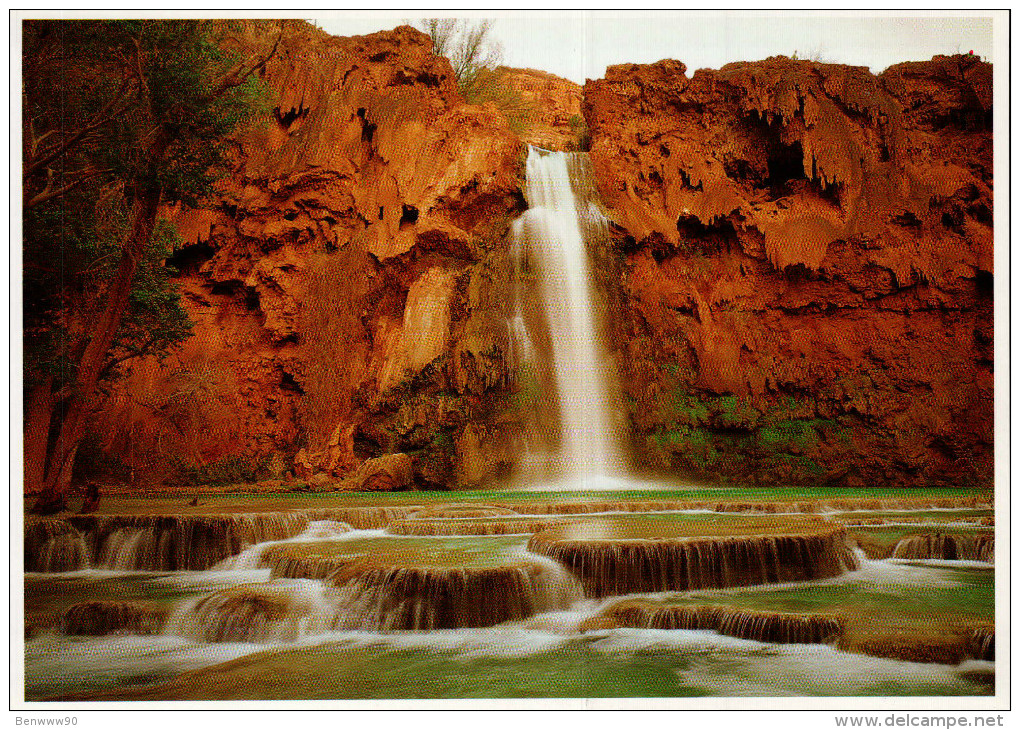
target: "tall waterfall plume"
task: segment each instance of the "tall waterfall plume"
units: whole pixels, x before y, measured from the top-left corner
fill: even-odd
[[[589,159],[585,153],[550,152],[531,147],[528,154],[526,195],[530,208],[513,224],[513,246],[519,277],[517,309],[510,328],[518,346],[519,368],[528,367],[555,388],[558,445],[551,453],[525,455],[525,478],[539,476],[527,473],[528,462],[544,476],[554,476],[580,488],[599,488],[625,471],[613,415],[613,369],[599,346],[599,319],[592,291],[592,280],[587,247],[593,237],[607,232],[607,222],[596,205]],[[545,354],[546,364],[535,362]]]

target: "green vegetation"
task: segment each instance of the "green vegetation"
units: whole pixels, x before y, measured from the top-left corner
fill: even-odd
[[[835,448],[844,448],[849,444],[850,428],[836,419],[817,417],[818,403],[815,399],[780,396],[761,405],[750,397],[734,395],[711,395],[693,389],[687,383],[692,374],[675,363],[664,363],[658,367],[663,382],[675,384],[652,403],[632,402],[632,411],[645,433],[645,454],[650,462],[668,470],[723,482],[734,478],[745,480],[756,474],[764,481],[775,483],[816,483],[827,478],[826,470],[820,465],[821,455]]]
[[[509,397],[509,405],[513,410],[524,411],[537,407],[543,396],[543,390],[542,385],[534,366],[528,363],[523,363],[515,370],[515,387]]]
[[[25,321],[25,479],[28,490],[43,490],[38,509],[60,508],[70,484],[76,451],[87,429],[89,413],[103,396],[102,387],[125,361],[146,354],[164,354],[188,335],[189,327],[163,261],[177,242],[171,228],[157,218],[167,206],[195,206],[211,191],[214,180],[228,170],[229,135],[265,111],[263,87],[256,73],[275,52],[281,32],[251,27],[257,40],[244,52],[227,38],[234,29],[225,21],[143,20],[37,20],[23,23],[23,241]]]
[[[430,35],[433,41],[433,54],[447,57],[451,63],[459,90],[467,103],[476,104],[493,103],[506,120],[511,130],[518,134],[523,134],[529,129],[534,113],[533,108],[512,85],[505,70],[501,68],[502,48],[490,37],[491,21],[485,20],[469,23],[463,19],[447,18],[430,18],[419,21],[418,27]]]
[[[208,485],[212,486],[251,483],[256,482],[268,476],[268,457],[256,458],[237,456],[227,456],[208,464],[196,466],[183,465],[179,468],[175,482],[182,486],[193,486]]]
[[[571,116],[568,122],[571,131],[574,136],[574,140],[570,147],[574,150],[586,152],[590,150],[591,144],[591,136],[584,118],[580,115],[576,114]]]

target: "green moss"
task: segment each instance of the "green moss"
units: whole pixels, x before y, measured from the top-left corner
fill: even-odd
[[[718,397],[708,405],[712,413],[712,424],[717,427],[727,429],[737,429],[752,430],[759,420],[759,413],[752,405],[749,398],[733,396]]]
[[[756,435],[758,443],[765,449],[774,450],[796,450],[800,451],[816,449],[821,439],[823,431],[830,430],[840,435],[844,428],[834,421],[826,419],[791,419],[773,422],[759,429]]]
[[[204,465],[183,465],[179,467],[175,483],[182,486],[215,485],[244,484],[256,482],[268,476],[269,456],[259,457],[228,456]]]
[[[517,368],[514,388],[509,395],[508,402],[510,409],[525,410],[530,409],[537,405],[543,397],[544,391],[537,373],[532,365],[525,363]]]
[[[663,401],[658,410],[658,419],[668,428],[682,426],[697,426],[704,423],[708,418],[708,409],[704,401],[688,393],[682,389],[677,389]]]

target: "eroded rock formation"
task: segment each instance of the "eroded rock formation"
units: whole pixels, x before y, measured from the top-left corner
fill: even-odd
[[[343,477],[370,456],[413,452],[416,484],[444,487],[456,481],[457,446],[467,422],[484,431],[506,382],[506,328],[499,314],[506,256],[501,235],[520,206],[519,180],[522,145],[493,106],[467,106],[459,95],[448,60],[432,55],[429,37],[408,27],[363,37],[335,38],[300,21],[286,26],[277,52],[262,74],[273,106],[270,118],[237,140],[235,170],[200,209],[167,211],[185,243],[172,258],[195,330],[180,352],[165,362],[139,362],[99,419],[99,431],[107,435],[105,446],[135,469],[164,474],[179,465],[209,465],[230,458],[285,471]],[[304,441],[303,462],[292,461]]]
[[[509,621],[519,621],[541,612],[565,609],[581,596],[579,589],[559,567],[532,556],[524,557],[501,564],[467,565],[432,565],[430,561],[400,556],[387,565],[387,556],[374,556],[334,573],[331,580],[340,587],[340,609],[337,620],[338,628],[370,631],[429,630],[492,626]]]
[[[592,133],[592,158],[602,195],[617,223],[616,237],[623,264],[618,356],[643,464],[736,481],[833,483],[845,485],[958,483],[988,485],[992,475],[992,184],[991,67],[973,57],[956,56],[894,66],[874,77],[866,69],[776,58],[687,74],[682,62],[616,66],[585,86],[584,111]]]
[[[847,546],[843,527],[811,517],[785,518],[782,523],[774,518],[750,517],[717,525],[671,523],[645,519],[614,520],[604,519],[545,529],[531,536],[527,549],[562,563],[580,580],[588,597],[669,591],[683,591],[801,581],[832,577],[859,568],[857,558]]]
[[[58,572],[92,567],[119,570],[171,571],[176,570],[204,570],[256,543],[290,538],[304,531],[310,522],[305,515],[292,512],[268,512],[245,514],[203,515],[75,515],[64,518],[35,519],[27,523],[24,537],[25,571]]]
[[[145,634],[159,633],[165,618],[163,611],[158,607],[143,603],[100,600],[77,603],[67,608],[61,616],[60,627],[62,633],[67,635],[88,636],[101,636],[114,633]]]
[[[615,248],[598,251],[595,276],[604,292],[639,467],[703,479],[847,485],[990,484],[992,459],[993,309],[991,67],[971,56],[896,65],[875,77],[864,69],[777,58],[688,75],[681,62],[618,66],[583,88],[540,72],[503,70],[518,94],[537,109],[528,141],[553,148],[574,148],[590,130],[598,191],[614,223]],[[521,424],[508,361],[511,270],[504,233],[521,208],[522,143],[493,106],[464,104],[447,61],[431,54],[429,38],[407,27],[358,38],[334,38],[303,23],[293,23],[263,75],[274,105],[269,119],[236,141],[236,168],[200,210],[168,211],[185,244],[172,258],[196,333],[171,359],[138,363],[96,420],[106,448],[142,479],[177,471],[237,462],[323,489],[360,489],[366,460],[408,453],[412,476],[373,482],[372,489],[441,488],[502,484],[519,456]]]
[[[521,136],[526,143],[547,149],[559,151],[580,150],[584,148],[586,130],[581,111],[582,87],[571,81],[545,72],[532,69],[501,69],[511,86],[520,96],[531,112],[527,131]]]

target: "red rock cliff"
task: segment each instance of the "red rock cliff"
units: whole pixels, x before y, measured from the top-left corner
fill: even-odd
[[[173,257],[196,332],[180,352],[163,363],[141,362],[118,390],[97,423],[111,451],[137,468],[165,474],[174,464],[209,465],[231,458],[270,464],[281,473],[301,447],[299,469],[343,476],[364,459],[396,451],[414,451],[419,483],[454,483],[465,422],[487,423],[492,393],[505,386],[505,327],[499,317],[498,275],[506,256],[501,235],[519,207],[521,143],[491,106],[467,106],[458,94],[448,60],[433,56],[429,37],[408,27],[363,37],[335,38],[302,23],[291,23],[263,76],[273,104],[271,118],[236,141],[236,170],[220,184],[219,196],[198,211],[169,211],[187,245]],[[401,387],[412,395],[391,397]]]
[[[582,148],[583,120],[581,113],[582,87],[567,79],[548,73],[531,69],[517,69],[501,68],[500,71],[530,110],[528,129],[522,137],[526,143],[552,150],[575,150]]]
[[[584,112],[593,138],[591,153],[601,193],[617,223],[618,250],[624,255],[620,363],[624,371],[637,445],[647,466],[741,481],[870,484],[990,483],[992,472],[992,192],[991,67],[972,57],[955,56],[895,66],[875,77],[865,69],[777,58],[688,75],[679,61],[612,67],[604,79],[585,84]]]

